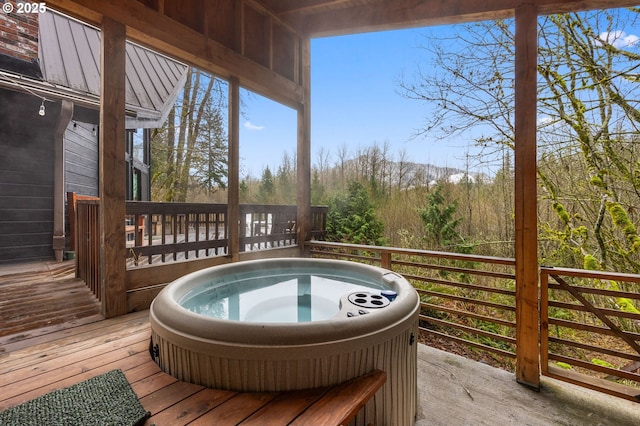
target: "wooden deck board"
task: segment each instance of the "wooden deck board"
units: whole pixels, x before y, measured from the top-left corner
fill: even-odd
[[[0,374],[0,379],[7,384],[19,382],[28,379],[36,379],[41,375],[48,375],[47,379],[50,380],[57,377],[64,378],[90,370],[98,366],[110,363],[148,350],[148,342],[149,336],[147,332],[142,335],[139,333],[115,341],[113,346],[106,351],[92,358],[87,357],[91,355],[95,355],[93,348],[89,348],[67,354],[60,357],[50,357],[45,361],[41,361],[35,366],[30,363],[19,368],[12,369],[9,373]],[[16,392],[16,386],[10,390]]]
[[[0,269],[0,348],[8,343],[7,336],[14,341],[40,334],[43,327],[53,331],[103,319],[100,304],[82,281],[75,278],[74,266],[73,262],[32,265],[34,269],[14,273],[11,268]]]
[[[18,336],[8,336],[6,344],[0,338],[0,359],[4,365],[13,360],[17,363],[28,363],[35,358],[39,362],[48,357],[58,357],[71,352],[101,344],[108,340],[117,338],[118,332],[123,335],[132,334],[136,332],[148,330],[147,312],[129,314],[126,319],[106,320],[66,329],[35,337],[24,336],[20,339],[16,340]],[[108,330],[107,335],[100,334],[101,330]]]
[[[297,399],[295,404],[291,403],[286,394],[282,394],[275,398],[269,405],[269,410],[262,409],[258,410],[251,416],[242,422],[242,426],[263,426],[269,424],[286,424],[303,412],[313,403],[319,399],[326,391],[326,389],[310,389],[297,392]]]

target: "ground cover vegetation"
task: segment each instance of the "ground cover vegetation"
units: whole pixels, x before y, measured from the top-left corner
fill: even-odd
[[[392,152],[387,141],[374,141],[367,147],[342,146],[334,152],[320,147],[312,161],[312,203],[330,206],[327,234],[334,241],[450,252],[472,256],[468,259],[446,260],[408,254],[397,256],[398,264],[419,290],[424,304],[425,328],[434,331],[430,343],[510,369],[511,358],[499,352],[513,352],[515,328],[512,266],[478,261],[473,256],[513,257],[514,231],[513,220],[514,208],[512,151],[514,144],[514,22],[506,20],[463,25],[454,37],[425,36],[424,48],[434,60],[418,68],[415,75],[399,82],[399,91],[405,96],[438,107],[416,135],[438,136],[446,144],[473,133],[473,144],[484,148],[479,156],[469,156],[464,171],[413,163],[409,151]],[[640,274],[640,138],[637,133],[640,122],[640,43],[633,31],[640,33],[639,8],[632,8],[539,17],[538,104],[538,199],[539,261],[541,265]],[[553,290],[549,296],[564,307],[550,307],[549,316],[567,322],[550,327],[554,337],[579,344],[552,343],[549,348],[576,360],[619,369],[628,367],[639,354],[632,344],[570,326],[573,322],[601,328],[603,321],[578,305],[570,291]],[[569,284],[599,291],[583,295],[589,303],[612,314],[615,326],[632,335],[640,334],[639,285],[623,281],[574,278]],[[242,203],[295,204],[295,154],[285,153],[276,171],[266,168],[260,178],[245,176],[241,182]],[[186,161],[182,147],[159,142],[169,172],[161,173],[155,183],[158,196],[180,200],[181,185],[170,177],[194,165],[171,165],[172,161]],[[196,184],[190,197],[225,202],[222,178],[215,194]],[[596,340],[607,347],[614,347],[630,357],[613,356],[582,345]],[[470,347],[451,343],[447,335],[473,343]],[[477,173],[489,159],[494,166],[489,173]],[[187,114],[187,121],[200,110],[183,105],[181,111],[197,111]],[[455,172],[463,178],[449,179]]]

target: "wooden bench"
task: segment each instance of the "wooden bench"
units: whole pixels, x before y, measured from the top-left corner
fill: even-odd
[[[297,426],[317,426],[348,425],[369,400],[386,382],[386,372],[375,370],[369,373],[333,386],[296,391],[276,392],[237,392],[207,389],[200,405],[209,405],[209,410],[189,424],[193,426],[201,425],[282,426],[286,425]],[[144,424],[148,426],[163,423],[163,421],[171,421],[169,417],[153,416]],[[181,406],[179,416],[189,412],[188,408]],[[146,403],[144,397],[141,402]]]
[[[386,373],[379,370],[375,371],[329,388],[323,388],[324,392],[321,397],[306,407],[304,407],[306,399],[302,392],[287,392],[280,395],[281,404],[276,400],[266,406],[263,413],[258,412],[247,420],[247,424],[266,425],[286,424],[298,426],[307,425],[345,425],[355,418],[359,411],[386,381]],[[305,408],[293,421],[282,417],[283,412],[295,407]]]

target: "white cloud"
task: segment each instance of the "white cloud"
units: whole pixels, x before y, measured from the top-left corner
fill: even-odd
[[[599,40],[606,43],[610,44],[615,47],[620,49],[625,48],[636,46],[640,43],[640,37],[632,34],[628,34],[620,30],[609,32],[604,32],[599,35]]]
[[[245,121],[244,126],[246,129],[250,130],[259,131],[264,129],[266,127],[264,126],[255,125],[249,121]]]

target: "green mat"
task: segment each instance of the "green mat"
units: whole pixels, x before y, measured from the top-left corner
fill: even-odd
[[[108,426],[142,425],[150,414],[143,408],[138,399],[121,370],[114,370],[63,389],[57,390],[22,404],[0,412],[0,425],[5,426],[46,426]]]

